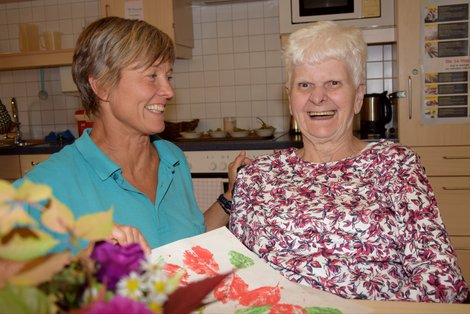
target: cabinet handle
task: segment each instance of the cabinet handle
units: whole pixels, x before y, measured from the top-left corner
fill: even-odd
[[[38,165],[40,162],[31,161],[31,166],[33,166],[33,167]]]
[[[459,190],[465,191],[470,190],[470,187],[449,187],[443,186],[442,189],[448,191],[461,191]]]
[[[413,119],[412,118],[412,79],[410,75],[408,78],[408,97],[409,115],[409,120]]]
[[[457,160],[462,159],[467,160],[465,159],[470,159],[470,156],[443,156],[443,159],[452,160]]]
[[[109,10],[110,6],[111,5],[107,4],[105,6],[105,17],[109,17]]]

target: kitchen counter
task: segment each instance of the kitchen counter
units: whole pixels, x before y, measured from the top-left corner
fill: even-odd
[[[180,141],[175,141],[174,144],[175,144],[185,151],[203,151],[226,150],[252,150],[275,149],[281,149],[293,146],[298,147],[302,147],[301,136],[299,135],[290,135],[287,133],[280,133],[282,134],[277,134],[273,137],[268,139],[244,140],[229,140],[225,139],[221,140],[215,140],[213,139],[209,141],[200,140]],[[48,143],[23,147],[4,147],[0,148],[0,155],[13,155],[36,154],[52,154],[61,150],[66,145],[71,143],[65,143],[54,142],[52,143]]]

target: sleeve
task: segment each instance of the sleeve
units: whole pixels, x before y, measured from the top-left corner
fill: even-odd
[[[396,181],[393,185],[394,202],[397,206],[397,210],[402,218],[401,223],[400,239],[403,255],[403,264],[409,278],[408,286],[402,287],[402,296],[404,300],[428,302],[444,302],[449,303],[462,302],[467,298],[468,288],[464,280],[456,258],[455,252],[452,246],[439,211],[433,190],[420,163],[419,157],[410,150],[406,150],[404,157],[397,165]]]

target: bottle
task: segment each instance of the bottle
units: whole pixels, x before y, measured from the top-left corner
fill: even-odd
[[[292,134],[299,134],[301,133],[299,128],[297,122],[293,116],[291,114],[290,119],[290,126],[289,133]]]

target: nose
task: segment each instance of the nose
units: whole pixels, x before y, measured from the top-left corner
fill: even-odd
[[[324,100],[326,99],[326,92],[324,88],[320,86],[317,86],[312,89],[310,94],[309,99],[313,104],[319,104]]]
[[[169,80],[163,80],[163,82],[161,82],[158,88],[158,92],[157,93],[161,96],[166,98],[169,99],[173,98],[174,94],[174,91],[172,86]]]

